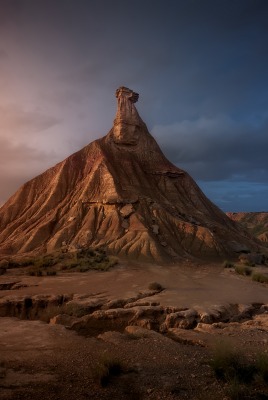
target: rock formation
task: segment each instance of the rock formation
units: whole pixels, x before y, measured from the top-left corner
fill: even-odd
[[[191,257],[212,258],[220,256],[232,255],[240,251],[257,250],[257,244],[220,210],[208,200],[190,176],[184,171],[171,164],[165,157],[136,110],[134,103],[138,100],[138,94],[127,88],[121,86],[116,92],[118,107],[113,127],[106,136],[91,143],[66,159],[25,184],[12,196],[0,210],[0,255],[22,254],[31,252],[40,253],[51,252],[63,246],[70,248],[105,246],[110,253],[131,257],[135,259],[162,262]]]
[[[247,228],[250,232],[250,233],[256,237],[260,240],[267,243],[268,241],[268,212],[227,212],[228,217],[235,221],[240,223],[242,227]]]

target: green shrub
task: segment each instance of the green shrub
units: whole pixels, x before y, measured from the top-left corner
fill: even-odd
[[[252,276],[252,280],[257,282],[264,283],[268,283],[268,276],[260,273],[254,273]]]
[[[96,383],[97,383],[101,386],[104,387],[108,385],[112,377],[120,375],[123,371],[123,366],[121,362],[116,358],[112,356],[106,355],[101,358],[99,363],[93,368],[92,373],[94,379]]]
[[[252,274],[252,270],[248,266],[240,265],[236,265],[235,268],[235,272],[240,275],[249,276]]]
[[[149,290],[153,290],[162,291],[164,289],[162,285],[160,283],[156,282],[151,282],[150,284],[149,282],[148,288]]]
[[[230,261],[226,260],[223,262],[223,267],[226,268],[233,268],[234,267],[234,263]]]
[[[254,378],[256,371],[256,366],[248,362],[244,356],[238,351],[232,348],[229,344],[221,342],[216,345],[214,352],[213,357],[210,364],[217,378],[224,381],[228,382],[235,381],[241,383],[251,383]]]

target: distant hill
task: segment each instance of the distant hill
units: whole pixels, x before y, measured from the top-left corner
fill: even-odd
[[[259,239],[265,242],[268,242],[268,212],[239,212],[235,213],[229,212],[226,215],[234,221],[238,222],[244,227],[248,229],[251,233],[253,235]]]

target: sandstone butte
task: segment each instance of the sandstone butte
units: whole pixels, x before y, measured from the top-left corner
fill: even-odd
[[[169,162],[162,152],[139,115],[134,104],[140,95],[125,87],[120,87],[116,92],[118,107],[113,127],[107,135],[91,143],[48,170],[23,185],[0,209],[0,256],[49,253],[66,246],[71,250],[83,247],[104,246],[109,253],[142,261],[167,262],[194,257],[208,259],[231,256],[242,251],[258,251],[258,242],[226,215],[206,197],[188,173]]]

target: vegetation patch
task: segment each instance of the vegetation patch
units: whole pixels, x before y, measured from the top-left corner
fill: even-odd
[[[268,276],[260,273],[256,273],[252,274],[252,280],[257,282],[264,283],[268,283]]]
[[[253,379],[256,372],[256,366],[248,361],[241,353],[234,349],[227,343],[220,343],[216,345],[214,352],[213,357],[210,364],[215,374],[218,379],[223,380],[227,382],[234,381],[245,383],[250,383]]]
[[[33,266],[35,267],[31,267],[28,272],[28,275],[33,276],[53,276],[57,275],[57,271],[52,269],[48,269],[45,267],[38,267]]]
[[[151,282],[150,284],[149,282],[148,288],[149,290],[153,290],[160,291],[164,290],[164,288],[160,283],[156,282]]]
[[[14,261],[11,263],[13,267],[17,267],[28,266],[28,274],[31,276],[55,276],[58,271],[75,272],[86,272],[90,270],[106,271],[118,263],[117,257],[107,255],[105,250],[101,248],[92,249],[91,247],[87,249],[79,249],[75,251],[64,252],[60,251],[38,257],[17,262]]]
[[[101,357],[101,358],[99,362],[93,367],[92,372],[93,377],[95,382],[102,387],[106,387],[114,376],[118,376],[123,372],[124,368],[124,367],[121,361],[120,361],[116,358],[110,355],[106,354]]]
[[[228,260],[225,260],[223,263],[223,267],[226,268],[234,268],[234,263]]]
[[[252,274],[252,271],[250,267],[243,265],[235,265],[235,272],[240,275],[249,276]]]
[[[266,387],[268,380],[268,354],[262,354],[258,355],[255,361],[251,361],[243,354],[239,351],[235,349],[229,344],[225,342],[221,342],[216,345],[210,365],[214,372],[217,379],[225,382],[226,388],[226,395],[232,400],[244,400],[258,397],[252,397],[252,394],[256,394],[260,388],[260,384]]]

